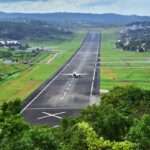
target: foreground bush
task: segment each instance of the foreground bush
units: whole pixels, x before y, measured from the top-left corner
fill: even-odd
[[[139,149],[143,149],[147,150],[150,149],[150,115],[145,115],[139,120],[135,120],[134,124],[131,128],[128,134],[128,139],[131,141],[138,143],[139,147]]]
[[[0,119],[0,150],[58,150],[59,144],[58,142],[57,144],[55,137],[53,133],[53,129],[52,129],[48,127],[34,127],[26,123],[22,117],[19,113],[21,109],[21,103],[19,100],[15,100],[17,101],[6,103],[5,103],[1,106]]]
[[[136,144],[133,143],[128,141],[118,142],[111,142],[110,140],[106,140],[102,137],[98,137],[98,136],[91,126],[88,123],[84,122],[80,122],[82,123],[78,123],[71,127],[70,130],[68,130],[64,133],[69,135],[67,141],[62,141],[65,143],[63,144],[65,148],[63,149],[70,150],[136,150]],[[70,133],[67,133],[68,132]]]

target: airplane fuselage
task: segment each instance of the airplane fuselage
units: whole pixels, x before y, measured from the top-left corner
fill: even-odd
[[[73,78],[80,78],[80,74],[73,73],[72,77],[73,75]]]

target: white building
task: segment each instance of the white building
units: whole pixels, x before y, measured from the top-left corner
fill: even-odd
[[[0,40],[0,46],[17,46],[22,44],[18,41],[16,40],[5,40],[7,41],[3,40]]]

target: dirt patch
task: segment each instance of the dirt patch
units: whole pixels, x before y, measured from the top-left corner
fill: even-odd
[[[105,76],[109,79],[114,80],[118,79],[117,78],[116,72],[115,74],[112,69],[108,68],[103,68],[102,71],[103,76]]]

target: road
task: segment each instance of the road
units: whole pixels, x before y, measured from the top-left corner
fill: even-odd
[[[91,104],[95,103],[97,99],[96,98],[99,94],[99,60],[100,38],[100,34],[95,32],[89,32],[86,36],[80,48],[70,61],[47,83],[35,93],[29,97],[21,112],[26,120],[32,124],[44,124],[53,126],[58,125],[61,120],[65,117],[72,117],[78,115],[82,109]],[[77,79],[64,75],[69,74],[74,72],[80,73],[82,74],[87,74]]]

